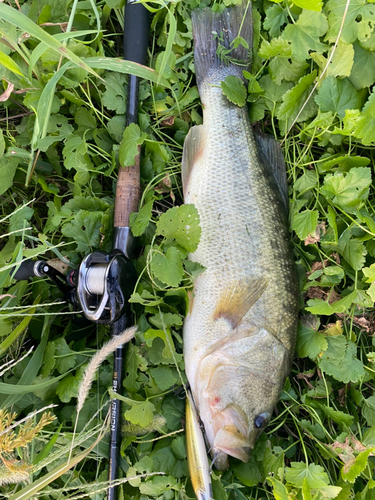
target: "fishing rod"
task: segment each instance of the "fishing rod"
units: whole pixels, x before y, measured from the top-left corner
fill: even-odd
[[[78,268],[65,275],[55,269],[45,261],[24,261],[12,277],[17,280],[25,280],[33,276],[50,278],[63,293],[65,300],[69,301],[77,311],[81,309],[85,317],[94,323],[110,325],[112,336],[120,334],[131,325],[130,306],[128,301],[136,283],[137,275],[130,259],[134,249],[134,239],[130,231],[129,220],[130,213],[137,211],[141,193],[140,180],[140,153],[138,153],[133,166],[127,167],[120,166],[117,180],[115,200],[113,250],[109,253],[96,251],[86,256]],[[144,6],[132,0],[128,0],[125,8],[124,29],[124,59],[144,65],[146,61],[149,32],[149,12]],[[110,442],[109,451],[109,477],[108,500],[117,500],[117,487],[111,486],[118,477],[120,441],[121,441],[121,407],[119,399],[113,399],[111,405]],[[139,78],[129,74],[128,81],[126,115],[126,126],[137,122],[138,112]],[[114,356],[113,379],[113,391],[119,394],[123,382],[124,348],[117,348]]]
[[[114,248],[119,249],[127,256],[131,256],[132,250],[133,238],[130,231],[129,222],[130,213],[137,211],[141,193],[140,180],[140,146],[139,152],[135,159],[134,165],[129,167],[120,166],[116,189],[114,217]],[[149,32],[149,12],[142,4],[134,3],[134,0],[128,0],[125,9],[123,46],[124,44],[124,59],[144,65],[146,61]],[[109,482],[114,481],[118,476],[119,451],[121,438],[121,405],[119,400],[113,398],[111,412],[111,434],[109,464]],[[130,74],[128,78],[126,117],[126,126],[137,122],[138,112],[139,78]],[[122,388],[124,348],[120,347],[115,353],[114,362],[113,389],[115,393]],[[125,315],[112,325],[112,335],[120,334],[128,326],[129,316]],[[115,500],[117,496],[117,487],[110,486],[108,490],[108,500]]]

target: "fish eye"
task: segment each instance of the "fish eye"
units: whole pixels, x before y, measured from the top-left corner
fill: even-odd
[[[270,416],[268,413],[262,413],[255,418],[254,423],[254,424],[257,429],[261,429],[265,428],[268,424]]]

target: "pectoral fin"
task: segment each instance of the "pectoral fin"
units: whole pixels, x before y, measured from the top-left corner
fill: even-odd
[[[216,320],[222,317],[226,318],[230,322],[233,329],[238,325],[241,320],[262,295],[267,287],[267,279],[263,278],[244,281],[239,281],[232,286],[225,289],[220,298],[216,306],[213,319]]]

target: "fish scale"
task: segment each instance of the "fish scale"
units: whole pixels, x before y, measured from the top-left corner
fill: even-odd
[[[193,14],[193,31],[195,46],[195,63],[199,93],[203,107],[203,125],[194,128],[189,132],[184,145],[183,172],[184,201],[195,205],[200,216],[201,236],[198,249],[188,257],[207,268],[196,280],[188,316],[184,325],[184,349],[186,372],[211,450],[217,456],[216,467],[224,469],[227,465],[227,454],[246,461],[257,437],[262,429],[256,428],[254,422],[260,414],[266,422],[273,410],[290,367],[295,342],[298,306],[297,282],[289,236],[285,203],[285,164],[269,165],[280,156],[277,142],[262,135],[255,141],[247,107],[238,108],[223,95],[220,84],[228,75],[242,76],[242,69],[232,64],[225,66],[216,55],[217,42],[212,40],[212,31],[227,33],[227,45],[235,38],[245,11],[243,4],[218,15],[205,8]],[[245,28],[251,22],[249,9],[241,35],[250,42],[251,28]],[[236,54],[244,56],[244,49],[240,47]],[[258,141],[263,151],[259,155]]]

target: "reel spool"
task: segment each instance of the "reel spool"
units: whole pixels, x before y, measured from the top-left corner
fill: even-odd
[[[91,321],[101,324],[111,324],[121,317],[129,307],[128,300],[134,288],[137,279],[136,272],[130,260],[119,251],[109,254],[100,251],[96,251],[86,257],[82,262],[78,270],[72,271],[68,276],[68,282],[76,288],[76,297],[82,308],[84,316]]]

